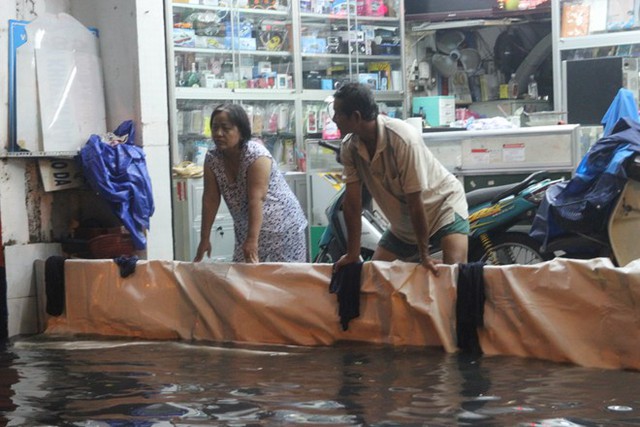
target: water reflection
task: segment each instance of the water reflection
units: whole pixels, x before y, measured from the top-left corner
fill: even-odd
[[[13,399],[15,394],[13,390],[13,385],[19,382],[17,370],[13,367],[16,359],[15,355],[11,352],[7,351],[6,344],[0,342],[0,425],[7,425],[9,421],[6,415],[17,409]]]
[[[349,344],[326,348],[191,345],[172,342],[62,341],[44,337],[16,340],[0,353],[0,415],[8,426],[175,426],[351,425],[374,426],[423,425],[436,426],[553,426],[640,425],[639,372],[594,370],[529,359],[448,355],[438,349],[404,348]]]

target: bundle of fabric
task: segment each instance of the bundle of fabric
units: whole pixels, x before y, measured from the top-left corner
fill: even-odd
[[[149,228],[149,220],[154,212],[154,204],[150,177],[147,170],[144,149],[134,144],[135,134],[134,124],[131,120],[123,122],[112,134],[102,135],[93,134],[79,152],[79,159],[85,177],[90,185],[109,205],[116,216],[120,219],[131,235],[136,250],[144,250],[146,246],[146,232]]]
[[[204,176],[204,170],[203,166],[198,165],[190,161],[184,161],[176,165],[172,168],[173,176],[180,178],[198,178]]]

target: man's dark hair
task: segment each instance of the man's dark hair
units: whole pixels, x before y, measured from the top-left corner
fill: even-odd
[[[334,94],[334,99],[340,99],[341,103],[342,113],[350,117],[355,111],[359,111],[363,120],[375,120],[378,114],[378,106],[374,98],[373,93],[369,86],[363,84],[351,82],[341,86]]]
[[[252,131],[251,130],[251,125],[247,113],[241,105],[237,104],[228,103],[226,104],[221,104],[215,107],[211,115],[210,122],[210,126],[213,133],[213,121],[215,116],[223,112],[226,112],[230,121],[233,125],[237,126],[240,133],[241,139],[240,143],[243,144],[250,140]]]

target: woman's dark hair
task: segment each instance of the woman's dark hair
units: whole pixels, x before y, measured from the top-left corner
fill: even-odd
[[[238,127],[240,133],[241,139],[240,143],[243,144],[250,140],[252,132],[251,131],[251,125],[247,113],[241,105],[237,104],[228,103],[226,104],[221,104],[215,107],[211,115],[210,121],[210,125],[213,134],[213,121],[215,116],[223,112],[227,113],[229,119],[232,124]]]
[[[363,84],[351,82],[341,86],[334,94],[334,99],[340,99],[342,111],[340,111],[346,115],[351,116],[355,111],[359,111],[364,120],[375,120],[378,114],[378,106],[375,100],[372,92],[369,86]]]

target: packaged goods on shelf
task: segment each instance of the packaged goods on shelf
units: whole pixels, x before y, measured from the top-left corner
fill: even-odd
[[[369,73],[378,73],[378,90],[390,90],[391,80],[390,82],[391,70],[391,63],[384,61],[382,62],[373,62],[368,64],[367,66]]]
[[[183,28],[173,28],[173,42],[174,46],[181,47],[195,47],[195,32],[193,29]]]
[[[302,53],[325,53],[327,48],[327,40],[323,38],[313,37],[301,37],[301,47]]]
[[[359,73],[358,77],[358,81],[363,84],[367,85],[373,90],[378,90],[379,88],[378,74],[376,73]]]
[[[289,49],[290,43],[289,39],[290,35],[289,29],[283,26],[266,25],[263,30],[259,30],[257,33],[258,46],[258,50],[275,51],[285,51]]]

